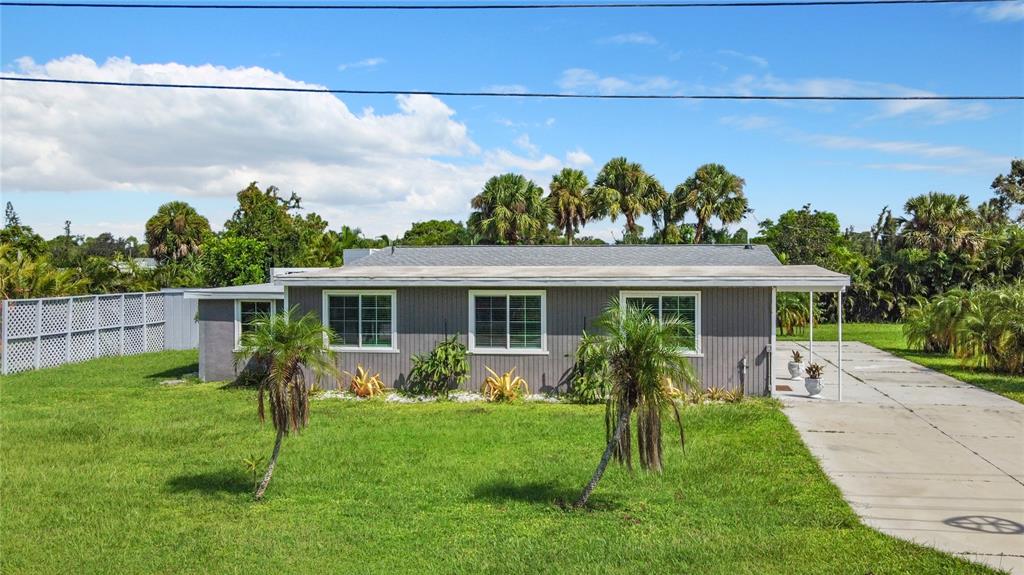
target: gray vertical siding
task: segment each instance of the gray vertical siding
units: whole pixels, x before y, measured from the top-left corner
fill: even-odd
[[[766,347],[770,345],[771,317],[771,288],[702,288],[702,356],[692,359],[703,385],[734,389],[742,387],[747,394],[760,395],[765,394],[768,371]],[[590,328],[594,320],[619,292],[619,288],[548,288],[547,293],[548,355],[503,355],[473,354],[470,361],[470,378],[464,387],[476,390],[486,376],[485,366],[500,372],[516,367],[517,373],[528,380],[532,392],[564,391],[573,353],[584,328]],[[408,371],[412,354],[429,352],[446,334],[460,333],[464,342],[468,326],[468,289],[461,287],[397,288],[397,312],[398,352],[384,353],[346,352],[338,354],[338,365],[341,370],[354,371],[359,364],[372,371],[379,372],[389,385],[402,386]],[[289,304],[300,308],[301,313],[311,312],[320,318],[322,314],[322,288],[289,287]],[[744,377],[742,366],[743,358],[747,357],[748,369]],[[325,387],[334,387],[337,382],[326,382]]]
[[[194,299],[184,299],[184,289],[163,289],[165,322],[164,332],[165,344],[165,349],[196,349],[199,344],[199,327],[197,322],[198,300]]]

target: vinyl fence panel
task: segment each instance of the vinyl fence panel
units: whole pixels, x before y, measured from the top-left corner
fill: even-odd
[[[165,336],[168,326],[166,311],[168,296],[160,292],[113,294],[2,301],[2,329],[0,333],[2,348],[2,373],[6,374],[76,362],[103,356],[138,354],[166,349]],[[180,320],[180,314],[173,319]]]

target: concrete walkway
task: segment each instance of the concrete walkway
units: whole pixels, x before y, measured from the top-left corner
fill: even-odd
[[[814,343],[814,361],[826,366],[825,389],[820,398],[808,398],[802,380],[790,380],[786,367],[792,349],[798,349],[807,359],[807,343],[778,342],[772,394],[783,402],[785,412],[821,465],[865,523],[888,534],[927,545],[1015,573],[1024,574],[1024,405],[978,388],[858,342],[843,343],[843,402],[836,402],[837,343]]]

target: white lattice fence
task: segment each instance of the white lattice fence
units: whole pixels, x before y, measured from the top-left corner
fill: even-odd
[[[1,302],[2,308],[2,373],[6,374],[85,360],[103,356],[136,354],[164,350],[165,317],[164,293],[154,292],[21,300],[5,300]]]

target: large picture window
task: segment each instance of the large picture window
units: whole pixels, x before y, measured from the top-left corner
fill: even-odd
[[[238,346],[242,335],[252,330],[254,325],[253,321],[262,316],[273,315],[275,310],[273,300],[235,300],[235,346]]]
[[[396,345],[395,300],[395,291],[350,292],[324,291],[323,316],[331,333],[329,342],[332,347],[343,349],[358,349],[370,351],[393,351]]]
[[[504,353],[517,354],[546,352],[545,294],[541,291],[513,291],[509,292],[475,291],[470,293],[470,326],[469,331],[470,351],[484,353]]]
[[[685,340],[684,351],[690,354],[700,354],[700,292],[621,292],[620,297],[621,305],[647,310],[662,321],[672,318],[680,323],[680,334]]]

